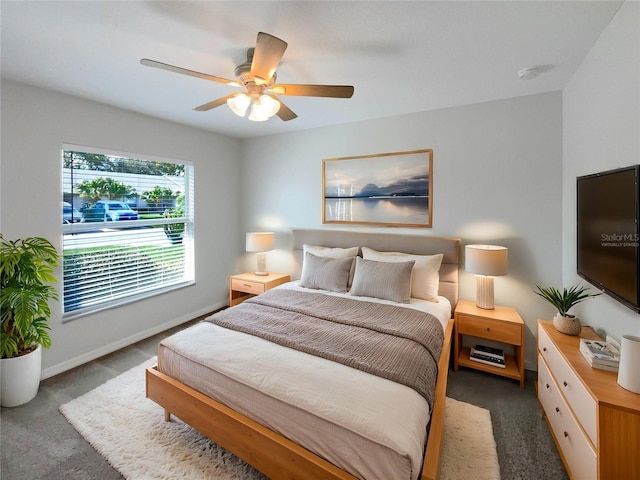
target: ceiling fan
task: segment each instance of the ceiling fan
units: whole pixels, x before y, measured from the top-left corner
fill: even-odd
[[[236,68],[235,73],[237,80],[232,80],[194,71],[148,59],[141,59],[141,64],[203,79],[238,87],[244,87],[247,92],[236,92],[196,107],[196,111],[207,111],[227,103],[232,111],[242,117],[250,110],[249,120],[258,121],[264,121],[277,114],[281,120],[286,121],[294,119],[298,116],[282,102],[276,95],[304,96],[317,97],[350,98],[354,92],[354,86],[328,85],[289,84],[276,84],[276,70],[283,56],[288,44],[279,38],[259,31],[255,48],[250,48],[247,53],[247,61]]]

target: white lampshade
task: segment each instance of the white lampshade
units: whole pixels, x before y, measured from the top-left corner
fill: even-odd
[[[273,249],[275,235],[271,232],[252,232],[246,234],[246,251],[251,252],[257,252],[256,256],[257,258],[257,269],[254,273],[255,275],[264,276],[269,275],[269,273],[266,269],[266,256],[265,252]]]
[[[273,98],[267,95],[262,95],[254,100],[251,109],[248,119],[252,121],[266,121],[278,112],[280,108],[280,103]]]
[[[273,232],[252,232],[246,234],[246,252],[263,252],[268,251],[273,249],[275,236]]]
[[[507,254],[508,250],[506,247],[490,245],[467,245],[465,248],[465,270],[476,275],[476,305],[481,308],[486,309],[494,309],[494,285],[493,276],[507,275]]]
[[[269,95],[264,94],[257,97],[248,95],[245,93],[239,93],[227,99],[227,104],[232,111],[240,117],[244,117],[250,107],[250,112],[248,119],[252,121],[266,121],[277,113],[281,106],[280,102],[276,99]]]
[[[251,102],[251,98],[244,93],[240,93],[235,95],[227,100],[227,104],[232,111],[237,115],[243,118]]]
[[[502,246],[486,245],[467,245],[465,248],[465,270],[476,275],[499,276],[507,274],[507,258],[508,249]]]

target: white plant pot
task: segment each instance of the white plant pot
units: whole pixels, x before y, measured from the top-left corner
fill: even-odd
[[[34,398],[37,394],[39,388],[41,372],[42,347],[38,345],[37,349],[30,353],[22,356],[5,359],[0,359],[0,403],[2,407],[15,407],[26,403]]]
[[[553,320],[553,324],[556,329],[560,332],[564,334],[575,336],[580,334],[582,326],[579,318],[575,317],[565,317],[556,312]]]

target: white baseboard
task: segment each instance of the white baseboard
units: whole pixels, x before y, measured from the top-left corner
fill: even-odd
[[[200,316],[227,306],[228,302],[223,301],[218,303],[187,314],[162,324],[153,327],[99,348],[47,368],[42,370],[41,376],[41,380],[49,378],[118,350],[162,332],[190,321]]]

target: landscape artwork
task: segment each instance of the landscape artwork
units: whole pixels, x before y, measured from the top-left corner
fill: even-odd
[[[421,150],[327,159],[323,160],[323,223],[363,224],[404,227],[431,227],[432,215],[432,172],[433,150]]]

